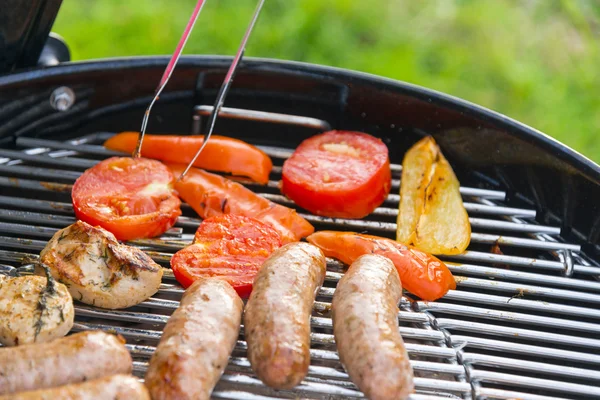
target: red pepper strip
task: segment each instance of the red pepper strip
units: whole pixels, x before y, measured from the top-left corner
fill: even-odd
[[[183,200],[187,203],[203,218],[208,218],[219,215],[231,213],[254,218],[270,225],[281,234],[283,243],[298,241],[314,232],[314,227],[294,210],[272,202],[256,194],[242,185],[222,177],[193,167],[182,180],[175,183],[175,189]],[[186,166],[181,164],[167,164],[175,176],[179,176]]]
[[[201,157],[197,159],[193,166],[200,168],[227,173],[237,176],[247,177],[258,183],[267,184],[272,167],[272,162],[268,155],[256,147],[240,140],[227,137],[213,135],[204,149]],[[189,163],[204,141],[204,136],[147,135],[146,134],[144,140],[141,151],[143,157],[174,163]],[[124,132],[116,135],[107,140],[104,145],[107,149],[129,153],[133,151],[138,139],[138,132]]]
[[[424,300],[433,301],[442,297],[451,289],[456,289],[456,283],[452,274],[445,264],[432,255],[390,239],[350,232],[322,231],[310,235],[307,239],[308,242],[320,248],[326,256],[335,258],[349,265],[357,258],[368,253],[378,254],[389,258],[395,265],[399,273],[403,287],[413,294]]]

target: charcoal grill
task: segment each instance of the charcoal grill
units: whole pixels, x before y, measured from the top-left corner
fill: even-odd
[[[294,207],[277,188],[283,162],[303,139],[328,128],[358,130],[383,138],[390,150],[393,175],[392,191],[385,203],[364,220],[328,219],[297,210],[319,229],[349,230],[394,237],[403,153],[423,135],[432,134],[451,162],[461,182],[461,190],[474,232],[467,253],[444,258],[457,279],[457,288],[435,303],[422,301],[406,293],[400,304],[399,329],[407,344],[415,374],[416,392],[411,399],[567,399],[600,398],[600,258],[599,254],[600,234],[600,167],[569,148],[532,129],[506,117],[461,100],[420,87],[355,72],[278,60],[244,59],[217,125],[216,133],[237,137],[259,146],[271,156],[275,165],[267,186],[247,184],[252,190],[275,202]],[[116,132],[139,129],[140,117],[168,60],[164,56],[61,64],[51,67],[21,68],[0,78],[0,271],[7,274],[28,274],[47,240],[58,230],[75,221],[70,201],[70,187],[81,172],[114,153],[103,148],[101,143]],[[328,399],[363,397],[340,366],[332,333],[329,302],[345,266],[329,259],[325,285],[318,294],[312,319],[311,364],[307,379],[294,390],[276,391],[264,386],[252,372],[245,353],[243,329],[225,373],[212,394],[214,398],[231,399],[295,398]],[[166,268],[160,292],[138,306],[116,312],[76,303],[75,331],[98,329],[122,333],[134,358],[134,373],[142,378],[168,316],[175,310],[183,291],[168,268],[170,256],[190,242],[200,221],[187,205],[174,228],[160,238],[132,241]],[[148,132],[181,134],[200,133],[231,59],[220,57],[184,57],[153,112]]]

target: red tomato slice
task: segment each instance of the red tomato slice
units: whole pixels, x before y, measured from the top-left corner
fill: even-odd
[[[206,219],[202,222],[195,235],[194,243],[174,254],[171,260],[171,267],[178,282],[185,288],[189,287],[194,281],[201,277],[212,277],[225,280],[235,289],[242,298],[249,298],[255,276],[265,260],[270,256],[272,252],[282,245],[281,237],[277,231],[270,226],[253,218],[232,214],[225,214]]]
[[[72,190],[72,200],[76,217],[94,226],[100,226],[114,234],[118,240],[128,240],[154,237],[163,233],[174,225],[178,216],[181,215],[180,202],[173,189],[174,177],[168,168],[158,161],[142,158],[112,157],[87,170],[76,181]]]
[[[391,173],[387,146],[380,140],[362,132],[330,131],[312,137],[302,142],[290,158],[284,162],[282,173],[282,192],[299,206],[317,215],[336,218],[362,218],[369,214],[384,201],[389,193],[391,185]]]

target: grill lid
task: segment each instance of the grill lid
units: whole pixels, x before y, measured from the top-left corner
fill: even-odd
[[[68,51],[64,53],[66,47],[58,37],[49,37],[50,30],[58,13],[62,0],[33,0],[29,1],[9,0],[4,0],[0,10],[0,74],[10,72],[16,69],[33,67],[37,65],[45,45],[49,45],[47,51],[56,50],[55,55],[46,54],[42,62],[47,63],[53,63],[58,56],[61,61],[68,61]]]

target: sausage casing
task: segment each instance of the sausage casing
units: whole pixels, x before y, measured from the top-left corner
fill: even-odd
[[[201,279],[193,283],[185,292],[178,308],[169,319],[156,350],[151,359],[145,379],[145,383],[149,390],[153,400],[172,399],[192,399],[196,400],[209,399],[211,393],[227,365],[229,357],[237,341],[242,316],[243,302],[232,287],[226,282],[216,279]]]
[[[45,389],[107,376],[115,374],[129,374],[132,370],[132,359],[124,344],[124,338],[100,331],[85,331],[45,343],[37,344],[31,344],[7,348],[0,348],[0,394],[5,394],[31,390]]]
[[[54,388],[23,392],[2,396],[0,396],[0,400],[101,400],[105,399],[116,400],[150,400],[150,396],[145,386],[135,377],[128,375],[113,375],[106,377],[96,379],[81,383],[67,385]]]
[[[278,389],[290,389],[300,383],[307,374],[310,361],[310,318],[317,290],[323,283],[326,270],[326,260],[320,249],[308,243],[297,242],[288,244],[273,252],[260,269],[255,279],[252,292],[247,304],[244,318],[245,336],[248,346],[248,358],[256,375],[268,386]]]
[[[356,259],[339,282],[332,301],[332,314],[334,335],[340,359],[351,379],[368,398],[373,400],[386,399],[406,399],[414,389],[413,372],[404,343],[398,328],[398,304],[402,295],[402,288],[398,273],[393,263],[388,259],[378,255],[367,254]]]

